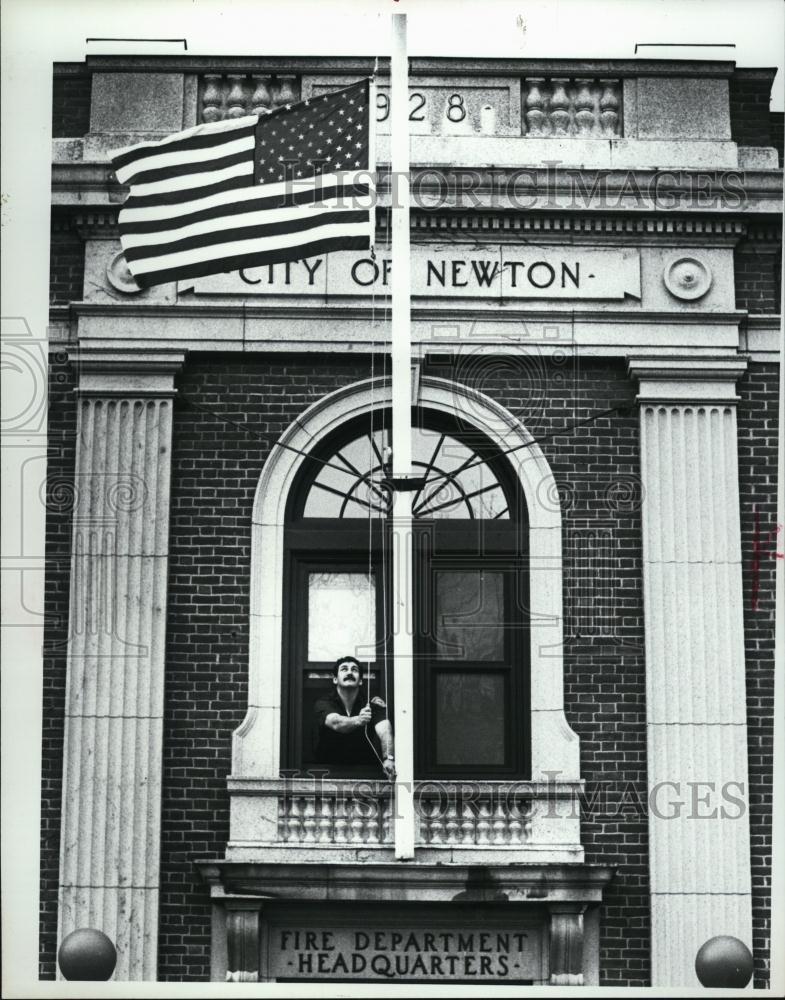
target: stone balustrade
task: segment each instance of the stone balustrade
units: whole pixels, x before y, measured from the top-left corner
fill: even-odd
[[[207,123],[254,114],[261,114],[300,100],[300,78],[294,74],[257,74],[230,73],[226,74],[205,74],[200,79],[198,105],[198,121]]]
[[[285,779],[253,782],[252,796],[277,803],[261,810],[273,821],[268,828],[274,835],[260,835],[260,841],[278,846],[338,846],[391,847],[393,843],[393,803],[390,784],[368,780]],[[418,846],[431,848],[448,847],[469,848],[524,847],[532,842],[532,813],[535,800],[544,803],[554,794],[554,788],[543,783],[467,782],[423,782],[415,787],[416,841]],[[563,789],[555,794],[564,798]]]
[[[619,79],[596,79],[588,77],[530,77],[523,80],[522,109],[522,131],[525,136],[541,138],[545,137],[612,138],[622,135],[621,123],[622,87]]]

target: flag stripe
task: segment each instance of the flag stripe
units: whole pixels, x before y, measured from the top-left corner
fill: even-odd
[[[298,241],[296,245],[289,247],[278,247],[272,250],[260,250],[221,257],[220,262],[210,259],[191,263],[135,276],[140,287],[145,288],[161,283],[208,276],[248,268],[303,259],[339,250],[362,250],[368,247],[367,227],[360,235],[321,236],[308,242]]]
[[[154,245],[132,246],[126,237],[121,241],[128,263],[167,256],[174,256],[178,253],[249,242],[254,239],[260,242],[273,237],[300,233],[308,229],[336,224],[346,225],[367,222],[367,211],[322,211],[311,214],[297,216],[265,224],[258,223],[222,229],[218,234],[214,231],[196,234],[168,243]]]
[[[232,181],[232,186],[210,193],[200,190],[196,198],[186,199],[172,193],[144,199],[141,205],[131,196],[122,208],[123,222],[145,221],[166,216],[184,215],[233,202],[255,201],[259,199],[291,197],[300,202],[306,197],[319,200],[322,193],[329,198],[342,186],[350,194],[352,187],[360,184],[370,188],[372,177],[366,169],[338,174],[325,173],[316,178],[300,179],[295,182],[285,182],[251,186],[247,185],[238,191],[236,179]],[[176,204],[172,201],[176,196],[178,200]]]
[[[158,194],[162,195],[175,194],[183,191],[193,196],[193,188],[200,188],[242,176],[246,178],[246,182],[251,182],[253,175],[253,160],[249,154],[243,153],[239,162],[233,162],[226,166],[216,168],[205,172],[197,171],[185,176],[180,176],[146,183],[134,184],[135,195],[142,198]]]
[[[212,211],[207,218],[196,220],[162,231],[158,224],[146,224],[146,231],[126,228],[124,234],[124,247],[152,247],[167,244],[194,236],[216,231],[216,219],[220,218],[223,222],[219,228],[244,227],[257,225],[282,223],[294,218],[306,218],[327,212],[344,212],[367,210],[368,204],[360,205],[342,197],[324,200],[317,204],[297,205],[284,205],[274,208],[268,208],[265,202],[258,209],[251,205],[243,212],[227,212],[226,208]],[[221,211],[221,215],[215,216],[215,211]]]
[[[131,216],[132,222],[123,217],[123,230],[126,235],[143,234],[164,234],[175,233],[186,226],[208,221],[216,221],[223,218],[231,219],[235,216],[258,211],[275,212],[280,209],[314,204],[313,192],[303,191],[285,195],[280,193],[266,197],[260,196],[241,201],[236,200],[180,215],[166,210],[172,206],[165,206],[137,210],[145,215],[134,222],[135,215]],[[360,184],[324,186],[320,203],[331,205],[343,204],[354,207],[361,199],[366,203],[370,199],[371,187],[367,183]],[[262,194],[264,188],[251,189],[250,194]],[[235,195],[235,192],[228,192],[227,196]],[[204,199],[213,202],[214,198]]]
[[[145,164],[145,169],[137,174],[134,179],[135,184],[149,183],[161,179],[171,178],[191,173],[216,169],[234,162],[241,162],[242,158],[252,159],[255,145],[254,136],[250,135],[201,152],[198,158],[194,160],[194,154],[186,151],[149,158]]]
[[[254,237],[232,241],[223,241],[207,247],[199,247],[161,255],[148,259],[135,261],[134,275],[164,268],[172,268],[210,259],[219,263],[226,256],[238,257],[257,252],[272,251],[276,246],[289,248],[302,243],[302,229],[291,233],[282,233],[260,238]],[[367,237],[367,215],[363,215],[363,221],[332,224],[328,224],[323,227],[325,237],[351,236],[363,234]],[[318,221],[312,228],[319,230]]]
[[[137,198],[133,193],[124,204],[124,210],[133,210],[150,208],[159,209],[164,206],[172,206],[193,203],[196,192],[192,190],[183,190],[160,193]],[[227,192],[234,192],[238,194],[251,188],[250,175],[246,174],[235,177],[227,178],[219,182],[201,188],[198,193],[201,199]]]
[[[160,140],[146,141],[116,152],[112,156],[113,167],[121,183],[130,183],[136,171],[138,164],[142,164],[151,159],[181,151],[186,152],[191,151],[208,150],[246,136],[254,136],[258,122],[257,116],[245,116],[238,119],[200,125],[188,130]]]

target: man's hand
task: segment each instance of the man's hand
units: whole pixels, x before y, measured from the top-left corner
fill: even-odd
[[[384,759],[383,763],[383,767],[387,777],[391,778],[395,778],[395,767],[394,760],[388,757]]]
[[[365,705],[356,718],[357,720],[358,727],[367,725],[372,721],[372,713],[370,705]]]

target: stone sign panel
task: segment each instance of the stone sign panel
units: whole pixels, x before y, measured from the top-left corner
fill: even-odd
[[[474,135],[521,136],[520,79],[507,77],[429,77],[411,77],[409,91],[409,132],[414,135]],[[356,81],[357,77],[308,77],[303,77],[302,98],[306,99],[345,87]],[[376,107],[376,123],[379,133],[383,135],[390,133],[390,90],[389,77],[380,76],[377,80]]]
[[[450,298],[578,300],[640,298],[641,291],[639,251],[609,249],[557,248],[521,245],[447,245],[419,244],[411,247],[411,295],[416,298]],[[343,252],[179,282],[178,293],[285,296],[368,296],[389,294],[393,263],[388,252],[378,250],[375,259],[366,252]]]
[[[318,926],[269,924],[267,931],[267,978],[281,981],[301,979],[338,980],[358,979],[385,982],[413,979],[420,981],[460,981],[500,983],[538,982],[547,977],[543,925],[521,924],[479,930],[475,927],[428,924],[424,927],[410,921],[399,926]]]

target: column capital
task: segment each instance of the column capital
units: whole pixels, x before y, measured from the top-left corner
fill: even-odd
[[[736,382],[747,369],[747,358],[737,356],[717,357],[663,357],[641,356],[628,358],[628,375],[639,380],[639,392],[635,400],[640,403],[669,403],[681,405],[700,404],[735,404],[739,398],[736,392]]]
[[[76,391],[78,395],[137,397],[171,397],[175,395],[174,378],[183,365],[186,355],[184,351],[148,349],[143,350],[89,347],[81,346],[68,352],[70,362],[75,367],[79,377]]]

